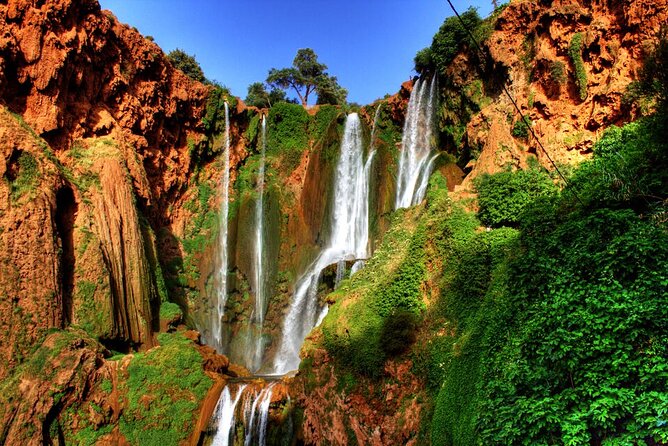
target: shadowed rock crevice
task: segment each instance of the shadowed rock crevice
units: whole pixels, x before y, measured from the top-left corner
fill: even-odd
[[[55,220],[59,245],[61,251],[59,260],[60,272],[61,295],[63,311],[63,326],[68,326],[72,320],[72,303],[74,283],[75,260],[75,255],[73,237],[73,228],[78,208],[73,192],[70,186],[64,186],[56,193],[56,201]]]

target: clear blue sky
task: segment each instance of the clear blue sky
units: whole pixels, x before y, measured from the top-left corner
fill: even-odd
[[[269,69],[290,66],[298,48],[314,48],[322,63],[328,65],[330,74],[337,76],[340,84],[349,90],[348,101],[366,104],[389,93],[398,91],[400,84],[413,74],[413,57],[417,51],[427,46],[445,18],[452,14],[445,0],[181,0],[100,0],[101,8],[111,10],[121,22],[137,27],[142,34],[151,35],[166,53],[178,47],[196,56],[208,78],[226,85],[236,96],[245,97],[249,83],[265,80]],[[491,0],[453,0],[460,13],[470,6],[476,7],[484,18],[492,9]]]

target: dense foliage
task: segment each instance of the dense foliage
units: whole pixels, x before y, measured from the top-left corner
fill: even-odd
[[[445,74],[448,66],[454,59],[457,54],[463,47],[473,45],[466,30],[456,16],[451,16],[445,20],[434,37],[431,46],[418,52],[415,58],[415,70],[419,73],[436,70],[437,73]],[[473,32],[477,30],[483,22],[476,9],[471,7],[461,14],[461,18],[467,28]]]
[[[570,186],[560,194],[517,196],[513,186],[508,201],[502,192],[491,201],[481,192],[481,214],[484,218],[523,202],[520,210],[513,212],[519,233],[505,228],[473,234],[459,223],[451,241],[443,287],[442,311],[458,325],[453,343],[436,343],[431,357],[440,358],[442,382],[432,423],[433,445],[515,444],[660,444],[668,441],[668,311],[666,291],[668,284],[668,237],[665,201],[667,197],[665,120],[655,117],[607,132],[596,146],[594,160],[585,163],[575,172]],[[531,171],[491,175],[484,187],[502,189],[504,183],[514,184]],[[535,182],[522,180],[526,186]]]
[[[268,92],[263,82],[256,82],[249,85],[247,95],[245,101],[247,105],[254,106],[260,108],[268,108],[279,102],[293,102],[287,98],[285,91],[278,88],[273,88]]]
[[[492,175],[484,174],[476,179],[475,184],[478,195],[479,210],[478,215],[482,223],[488,226],[516,226],[525,207],[533,200],[539,197],[555,193],[557,189],[547,172],[538,168],[514,172],[504,172]]]
[[[572,38],[569,46],[568,53],[574,66],[576,79],[576,83],[578,87],[578,94],[581,100],[585,100],[587,97],[587,76],[585,66],[582,57],[582,41],[583,37],[582,33],[575,33]]]
[[[168,53],[167,57],[174,67],[180,70],[189,77],[194,80],[201,82],[207,82],[203,71],[200,65],[194,56],[188,54],[184,51],[178,48]]]

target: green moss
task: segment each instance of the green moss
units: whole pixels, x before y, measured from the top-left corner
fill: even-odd
[[[127,379],[122,385],[127,398],[127,408],[123,412],[119,423],[120,431],[132,445],[177,445],[186,439],[193,428],[198,416],[198,409],[213,381],[202,370],[202,358],[192,343],[181,334],[158,334],[159,347],[148,352],[135,354],[128,368]]]
[[[302,154],[308,147],[309,142],[308,137],[309,117],[305,109],[299,105],[282,102],[272,107],[267,118],[268,134],[268,153],[280,157],[281,161],[281,168],[290,173],[299,164]]]
[[[582,100],[586,99],[588,94],[587,89],[587,75],[583,59],[582,58],[582,43],[583,37],[582,33],[575,33],[572,38],[569,46],[568,53],[574,66],[579,98]]]
[[[78,325],[88,333],[93,336],[98,336],[107,333],[110,323],[106,308],[103,304],[96,300],[96,293],[102,288],[102,284],[84,280],[80,280],[75,283],[74,293],[76,304],[76,320]]]
[[[104,392],[108,394],[110,394],[111,393],[113,389],[113,385],[111,380],[104,378],[100,384],[100,389]]]
[[[16,177],[10,184],[11,193],[10,191],[11,199],[15,202],[19,200],[26,194],[30,194],[35,190],[39,183],[40,170],[36,159],[31,153],[22,151],[18,159],[18,171]]]
[[[172,320],[178,317],[179,318],[183,316],[182,311],[178,304],[170,302],[162,302],[160,306],[160,320]]]

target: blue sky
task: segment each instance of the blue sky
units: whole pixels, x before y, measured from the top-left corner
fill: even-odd
[[[413,58],[416,52],[428,45],[445,18],[452,14],[445,0],[241,0],[100,0],[101,8],[111,10],[121,22],[137,27],[142,34],[152,36],[165,52],[178,48],[195,55],[207,77],[228,86],[236,96],[245,97],[249,83],[265,80],[269,69],[290,66],[298,48],[314,48],[321,62],[328,65],[330,74],[337,76],[340,84],[349,90],[348,101],[364,104],[397,91],[403,81],[408,80],[413,73]],[[453,0],[460,13],[470,6],[477,7],[482,16],[489,15],[492,1],[475,1]]]

